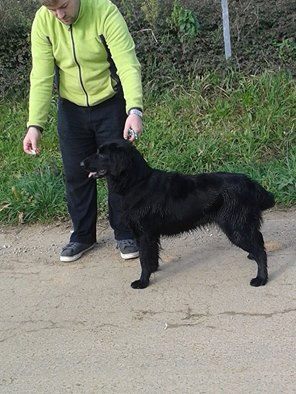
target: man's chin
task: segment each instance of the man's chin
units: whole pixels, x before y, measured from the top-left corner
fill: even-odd
[[[72,19],[62,20],[59,19],[59,21],[65,25],[69,26],[70,25],[72,24]]]

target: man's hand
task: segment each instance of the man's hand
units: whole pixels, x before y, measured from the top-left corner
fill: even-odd
[[[41,137],[41,133],[36,127],[32,126],[30,127],[29,127],[26,135],[23,141],[23,149],[25,153],[30,154],[34,154],[38,155],[40,152],[40,150],[38,146],[39,141]]]
[[[131,129],[135,132],[136,132],[139,137],[143,130],[142,120],[141,117],[135,114],[130,114],[127,118],[125,123],[124,134],[123,132],[124,139],[128,140],[131,142],[132,142],[136,139],[134,135],[128,136],[128,130]]]

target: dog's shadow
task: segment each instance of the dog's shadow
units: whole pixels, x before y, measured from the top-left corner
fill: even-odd
[[[201,266],[203,266],[203,269],[200,276],[204,274],[204,268],[205,264],[210,270],[216,266],[221,265],[228,269],[230,264],[232,269],[236,270],[236,267],[244,267],[246,264],[253,268],[255,274],[257,270],[257,266],[256,262],[247,258],[247,253],[230,243],[226,239],[213,247],[208,244],[197,245],[189,249],[184,253],[185,248],[182,248],[182,255],[178,254],[174,255],[169,252],[168,245],[160,249],[160,262],[159,269],[151,278],[151,280],[154,284],[175,276],[185,271],[196,270],[197,276]],[[278,257],[285,249],[289,248],[289,245],[281,245],[280,250],[271,251],[267,251],[269,271],[270,269],[269,281],[277,279],[283,275],[293,264],[292,262],[287,263],[283,263],[278,267]]]
[[[232,260],[235,265],[235,259],[247,260],[247,254],[242,252],[237,248],[226,241],[222,245],[220,242],[212,248],[209,244],[203,245],[196,245],[187,249],[182,246],[182,254],[177,253],[174,255],[169,252],[169,247],[167,246],[161,248],[160,255],[160,261],[159,270],[154,274],[157,276],[152,276],[152,281],[158,282],[177,275],[185,271],[196,270],[197,273],[201,266],[203,266],[203,273],[205,264],[208,270],[216,266]],[[222,257],[218,258],[222,255]]]

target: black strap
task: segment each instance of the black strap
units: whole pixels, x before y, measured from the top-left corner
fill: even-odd
[[[114,89],[115,89],[116,92],[122,89],[121,82],[119,77],[117,73],[117,69],[112,57],[111,52],[107,44],[105,37],[103,35],[99,35],[100,39],[105,48],[107,55],[107,60],[110,66],[109,66],[111,78],[116,81],[116,85]]]

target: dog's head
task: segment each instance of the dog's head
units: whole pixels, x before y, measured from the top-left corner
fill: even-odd
[[[127,177],[133,178],[140,174],[144,174],[143,170],[148,168],[146,162],[136,148],[129,142],[125,140],[114,140],[100,146],[96,153],[88,157],[81,162],[81,166],[95,178],[100,178],[105,177],[114,179]]]

